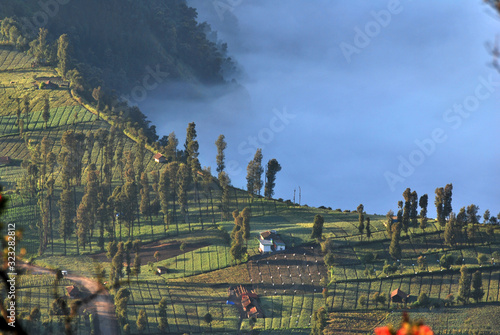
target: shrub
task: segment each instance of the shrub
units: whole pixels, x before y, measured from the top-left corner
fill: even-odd
[[[187,245],[185,242],[183,242],[179,245],[181,246],[179,247],[181,251],[184,251]]]
[[[419,296],[417,300],[418,305],[422,307],[426,307],[430,304],[430,300],[426,293],[422,292]]]
[[[484,254],[478,254],[477,261],[478,259],[478,264],[481,265],[486,264],[488,260],[488,256]]]
[[[440,264],[443,268],[448,269],[450,269],[452,264],[454,264],[455,259],[453,255],[449,254],[445,255],[442,256],[440,260]]]
[[[333,244],[330,238],[327,238],[325,241],[321,242],[321,249],[323,254],[326,254],[332,250],[333,246]]]
[[[335,209],[335,212],[341,212],[343,211],[339,208]]]
[[[421,255],[417,259],[417,263],[419,267],[420,270],[425,270],[427,267],[427,261],[425,257]]]
[[[443,300],[445,306],[452,306],[454,303],[454,296],[451,292],[450,294],[448,294],[444,300],[444,302]]]
[[[362,307],[365,307],[367,304],[368,300],[366,295],[361,295],[358,300],[358,304]]]
[[[330,267],[334,265],[334,260],[335,262],[334,255],[330,252],[328,252],[324,257],[324,262],[327,267]]]
[[[371,263],[376,259],[376,255],[374,253],[370,252],[368,252],[361,257],[361,261],[365,263]]]
[[[396,272],[398,268],[398,265],[395,263],[392,264],[392,265],[387,262],[387,259],[383,267],[383,273],[385,273],[387,275],[392,274]]]

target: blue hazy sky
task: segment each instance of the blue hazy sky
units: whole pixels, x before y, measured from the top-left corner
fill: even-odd
[[[302,187],[302,204],[353,210],[362,202],[368,213],[384,214],[390,209],[395,209],[406,187],[429,196],[429,217],[435,217],[433,206],[435,188],[453,182],[453,211],[472,203],[478,204],[481,213],[488,208],[495,214],[499,212],[500,122],[500,76],[490,64],[492,59],[486,44],[493,44],[500,29],[500,21],[494,12],[480,0],[425,2],[401,0],[399,6],[392,6],[393,1],[350,1],[190,0],[190,4],[198,8],[200,20],[210,23],[221,39],[228,42],[229,51],[244,71],[238,81],[243,87],[240,91],[223,93],[219,88],[205,89],[206,98],[162,98],[163,94],[154,93],[140,105],[162,135],[175,131],[183,144],[187,122],[197,122],[201,165],[215,167],[215,140],[219,134],[224,134],[228,143],[226,157],[232,185],[245,186],[246,166],[258,146],[263,149],[264,162],[276,157],[283,169],[278,175],[275,198],[292,199],[294,188]],[[392,13],[390,18],[381,14],[382,25],[375,20],[374,13],[387,13],[390,8]],[[371,36],[357,37],[358,32],[367,30]]]

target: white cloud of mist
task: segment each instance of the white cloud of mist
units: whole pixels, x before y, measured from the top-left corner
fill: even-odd
[[[188,89],[183,85],[171,85],[140,104],[142,110],[153,120],[162,136],[174,130],[183,143],[187,122],[196,121],[200,147],[200,159],[203,165],[215,166],[215,141],[219,134],[224,134],[228,143],[226,158],[242,169],[230,175],[234,186],[244,187],[248,157],[237,148],[268,126],[276,110],[285,110],[297,116],[279,132],[274,133],[271,143],[262,143],[265,162],[275,157],[284,169],[277,175],[276,197],[292,199],[294,187],[302,186],[302,203],[353,210],[361,202],[367,211],[382,214],[395,207],[405,188],[409,187],[434,199],[434,188],[454,183],[454,210],[474,202],[482,211],[488,208],[495,214],[499,211],[499,137],[496,128],[500,120],[498,112],[499,92],[495,93],[456,130],[442,120],[445,111],[474,92],[479,77],[493,74],[498,81],[500,77],[487,63],[492,61],[484,46],[485,42],[493,40],[500,24],[486,13],[487,7],[476,2],[462,3],[458,6],[451,0],[431,4],[401,0],[402,11],[358,54],[353,55],[351,63],[347,63],[338,44],[343,42],[352,43],[356,26],[363,27],[372,17],[369,12],[386,8],[388,1],[352,2],[322,0],[312,1],[289,0],[285,1],[243,0],[224,13],[222,21],[210,0],[189,0],[189,4],[198,9],[200,20],[210,23],[221,39],[228,42],[230,53],[244,69],[245,76],[239,80],[242,87],[230,90],[220,88]],[[449,137],[413,173],[391,193],[383,172],[398,170],[398,155],[407,155],[415,149],[414,141],[428,136],[437,127],[443,128]],[[433,215],[432,200],[428,212]]]

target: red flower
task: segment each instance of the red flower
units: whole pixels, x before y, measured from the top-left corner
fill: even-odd
[[[375,329],[375,335],[392,335],[389,327],[380,327]]]
[[[434,335],[433,331],[427,326],[425,325],[423,325],[419,327],[418,331],[419,332],[414,334],[416,335]]]

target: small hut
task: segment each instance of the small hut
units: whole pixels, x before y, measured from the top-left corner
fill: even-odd
[[[157,272],[159,275],[164,274],[165,274],[169,271],[168,270],[166,267],[162,266],[158,266],[157,268]]]
[[[166,162],[166,158],[160,153],[158,153],[153,156],[153,157],[155,161],[155,162],[160,163],[164,163]]]
[[[403,303],[407,301],[410,296],[411,295],[407,294],[398,288],[398,289],[395,290],[391,292],[391,301],[394,303]]]

